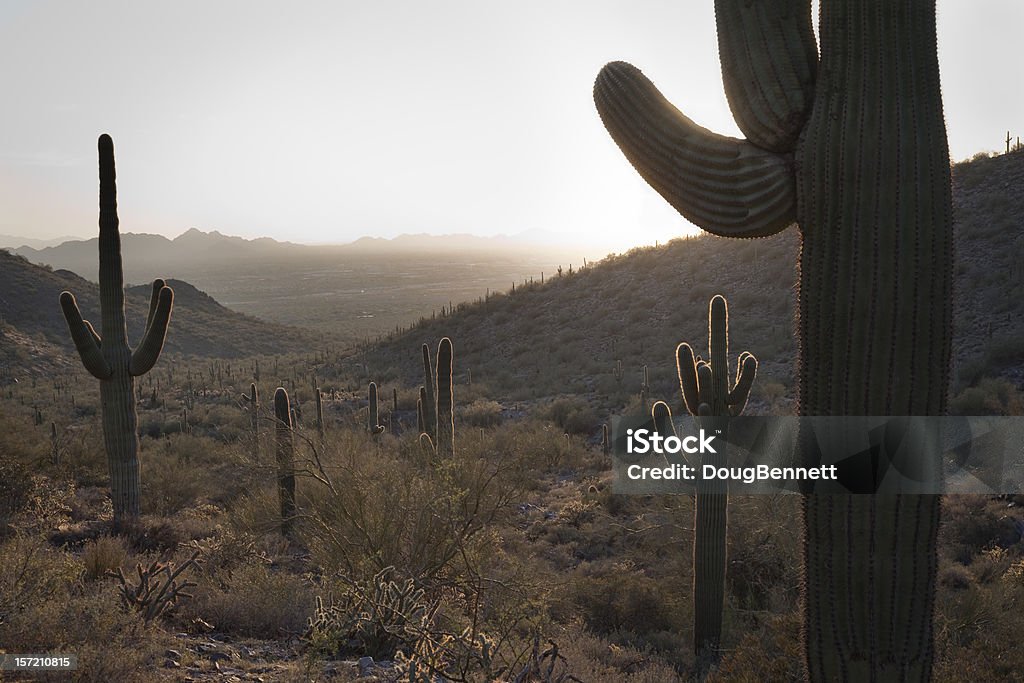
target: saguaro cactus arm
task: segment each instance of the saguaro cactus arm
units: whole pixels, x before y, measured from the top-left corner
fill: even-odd
[[[642,177],[688,220],[713,234],[730,237],[756,237],[774,234],[794,222],[796,214],[796,193],[791,157],[762,149],[748,142],[716,134],[696,124],[671,104],[637,68],[625,62],[612,62],[601,70],[594,87],[595,102],[603,122],[613,139]]]
[[[710,363],[695,358],[691,347],[685,343],[680,344],[676,351],[678,376],[685,406],[692,415],[739,416],[744,409],[756,376],[757,360],[750,352],[744,352],[739,356],[735,384],[730,382],[728,356],[728,307],[725,298],[717,294],[709,303],[709,349]]]
[[[812,104],[817,63],[817,53],[811,20],[810,3],[805,0],[716,0],[715,5],[719,50],[726,93],[735,121],[748,140],[759,148],[780,153],[792,151]]]
[[[111,377],[112,371],[103,356],[101,348],[101,340],[90,323],[83,319],[74,296],[69,291],[61,292],[60,299],[61,307],[74,343],[84,366],[88,372],[98,379],[103,380]]]
[[[132,355],[130,362],[130,371],[132,375],[137,376],[143,375],[153,367],[158,359],[163,347],[173,306],[173,291],[167,287],[162,279],[154,280],[149,314],[146,329],[142,340]]]

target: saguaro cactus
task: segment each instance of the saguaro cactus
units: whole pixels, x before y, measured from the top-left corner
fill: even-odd
[[[446,337],[439,342],[436,361],[437,373],[436,436],[436,446],[438,455],[450,457],[454,455],[454,440],[455,436],[454,419],[453,374],[453,347],[450,339]]]
[[[725,137],[701,128],[673,107],[638,69],[622,62],[607,64],[595,83],[595,101],[607,129],[639,173],[685,217],[714,234],[737,237],[766,236],[798,221],[802,241],[799,284],[800,406],[801,415],[939,415],[946,408],[951,340],[952,242],[950,171],[939,83],[934,2],[923,0],[821,0],[819,63],[812,29],[809,0],[715,0],[725,94],[746,141]],[[938,496],[902,495],[875,496],[805,496],[805,654],[809,676],[815,680],[924,680],[930,678],[934,656],[932,619],[939,512]],[[921,452],[921,463],[935,464],[940,454]]]
[[[260,440],[259,421],[259,412],[260,406],[258,388],[254,381],[250,386],[250,394],[244,395],[249,404],[251,435],[252,439],[251,450],[251,455],[254,463],[259,461]]]
[[[295,496],[294,447],[292,412],[287,391],[282,387],[278,387],[275,393],[274,402],[276,422],[276,459],[278,471],[278,486],[283,535],[290,535],[296,510]]]
[[[691,415],[700,416],[701,427],[710,430],[727,430],[727,417],[741,415],[756,375],[757,359],[745,351],[739,356],[735,384],[731,380],[728,359],[728,308],[725,298],[717,294],[709,303],[708,362],[696,360],[691,347],[685,342],[676,348],[677,369],[684,405]],[[726,574],[728,485],[726,480],[698,480],[696,486],[693,595],[694,609],[694,649],[702,659],[711,660],[717,658],[721,637]],[[726,449],[720,448],[717,453],[703,453],[701,465],[726,466],[727,460]]]
[[[424,399],[422,403],[424,426],[424,432],[428,434],[432,441],[436,441],[436,420],[437,420],[434,388],[435,384],[435,378],[430,359],[430,350],[428,344],[422,344],[422,352],[424,372],[424,379],[423,392],[420,393]]]
[[[374,382],[370,382],[368,388],[368,432],[373,436],[378,436],[385,431],[385,427],[381,425],[379,419],[378,396],[378,391],[377,386]]]
[[[116,181],[113,142],[105,133],[98,140],[99,168],[99,273],[101,312],[101,336],[82,316],[74,296],[65,290],[60,296],[60,303],[73,340],[85,368],[100,381],[102,424],[110,478],[115,525],[137,517],[140,511],[140,472],[139,468],[135,378],[148,372],[155,364],[162,350],[173,305],[173,292],[160,278],[153,282],[148,318],[142,341],[133,352],[129,346],[125,316],[124,290],[116,196]]]
[[[316,423],[317,431],[320,442],[323,443],[325,438],[325,424],[323,410],[323,394],[314,380],[313,385],[313,390],[315,401]]]
[[[429,390],[425,387],[420,387],[420,398],[417,403],[417,420],[421,429],[420,442],[440,456],[453,456],[455,432],[454,425],[453,375],[453,346],[451,340],[445,336],[439,343],[436,361],[436,376],[430,374],[431,367],[427,344],[423,345],[424,352],[425,382],[428,386],[436,386],[436,392]]]

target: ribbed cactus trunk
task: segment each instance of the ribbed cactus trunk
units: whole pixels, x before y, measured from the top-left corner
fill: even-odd
[[[296,510],[295,495],[294,452],[293,419],[288,393],[283,387],[278,387],[275,393],[274,401],[276,422],[276,459],[282,534],[288,537],[291,533]]]
[[[676,110],[636,68],[620,62],[605,67],[595,87],[595,99],[608,130],[643,177],[689,220],[722,236],[753,237],[773,234],[798,219],[802,238],[799,287],[800,411],[802,415],[939,415],[945,411],[951,341],[952,235],[949,164],[939,85],[934,3],[926,0],[821,0],[821,62],[815,49],[808,0],[716,0],[716,15],[724,82],[734,116],[747,140],[728,139],[699,127]],[[812,680],[928,680],[934,656],[932,627],[939,503],[936,495],[810,496],[805,497],[805,650],[808,673]],[[921,450],[917,461],[925,468],[936,468],[940,454]],[[871,473],[844,470],[844,476],[872,479]]]
[[[813,108],[796,153],[798,216],[803,235],[800,288],[801,413],[807,415],[940,415],[946,407],[952,323],[952,233],[949,161],[940,95],[933,4],[928,2],[878,2],[822,3],[821,26],[822,60]],[[934,603],[939,496],[811,496],[805,496],[806,629],[808,669],[814,680],[928,680],[933,657],[932,611]],[[939,453],[920,453],[920,458],[937,459]]]
[[[453,373],[453,348],[451,340],[446,337],[440,341],[437,353],[437,393],[436,416],[436,449],[439,456],[444,457],[450,457],[454,455],[454,441],[455,437],[454,418]]]
[[[124,303],[124,290],[116,196],[116,179],[113,144],[109,136],[101,135],[98,142],[100,191],[99,232],[99,271],[101,314],[101,336],[83,317],[71,292],[62,292],[60,302],[73,340],[86,369],[99,380],[104,441],[108,461],[115,526],[139,516],[141,481],[139,468],[135,378],[148,372],[157,361],[163,346],[173,303],[173,293],[162,280],[154,280],[147,324],[143,339],[133,353],[128,343]]]

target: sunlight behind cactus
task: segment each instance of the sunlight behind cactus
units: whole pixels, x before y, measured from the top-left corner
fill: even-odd
[[[621,61],[608,64],[596,79],[594,98],[607,130],[639,173],[684,216],[710,233],[737,238],[773,235],[797,220],[802,240],[799,289],[800,407],[801,415],[937,415],[945,413],[951,343],[952,226],[950,172],[937,62],[934,2],[821,1],[820,63],[807,0],[760,2],[716,0],[716,16],[724,83],[731,109],[747,140],[725,137],[699,127],[668,102],[638,69]],[[805,649],[807,670],[813,680],[928,680],[934,657],[932,614],[935,586],[939,500],[937,496],[887,496],[805,497]],[[921,453],[922,461],[936,461],[939,454]]]

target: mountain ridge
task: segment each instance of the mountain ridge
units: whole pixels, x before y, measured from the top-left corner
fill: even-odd
[[[15,365],[18,355],[38,358],[50,355],[61,357],[74,355],[74,350],[58,301],[59,294],[66,289],[75,295],[84,317],[92,321],[98,330],[100,315],[98,286],[67,270],[53,270],[33,264],[23,257],[0,249],[0,339],[4,340],[0,361]],[[298,352],[314,343],[315,335],[305,330],[262,321],[225,308],[204,292],[181,280],[169,279],[168,283],[175,292],[175,305],[165,347],[166,353],[186,356],[237,358],[253,355]],[[126,317],[130,342],[137,342],[141,337],[149,306],[150,284],[126,286]],[[37,355],[25,350],[29,342],[40,346]]]

